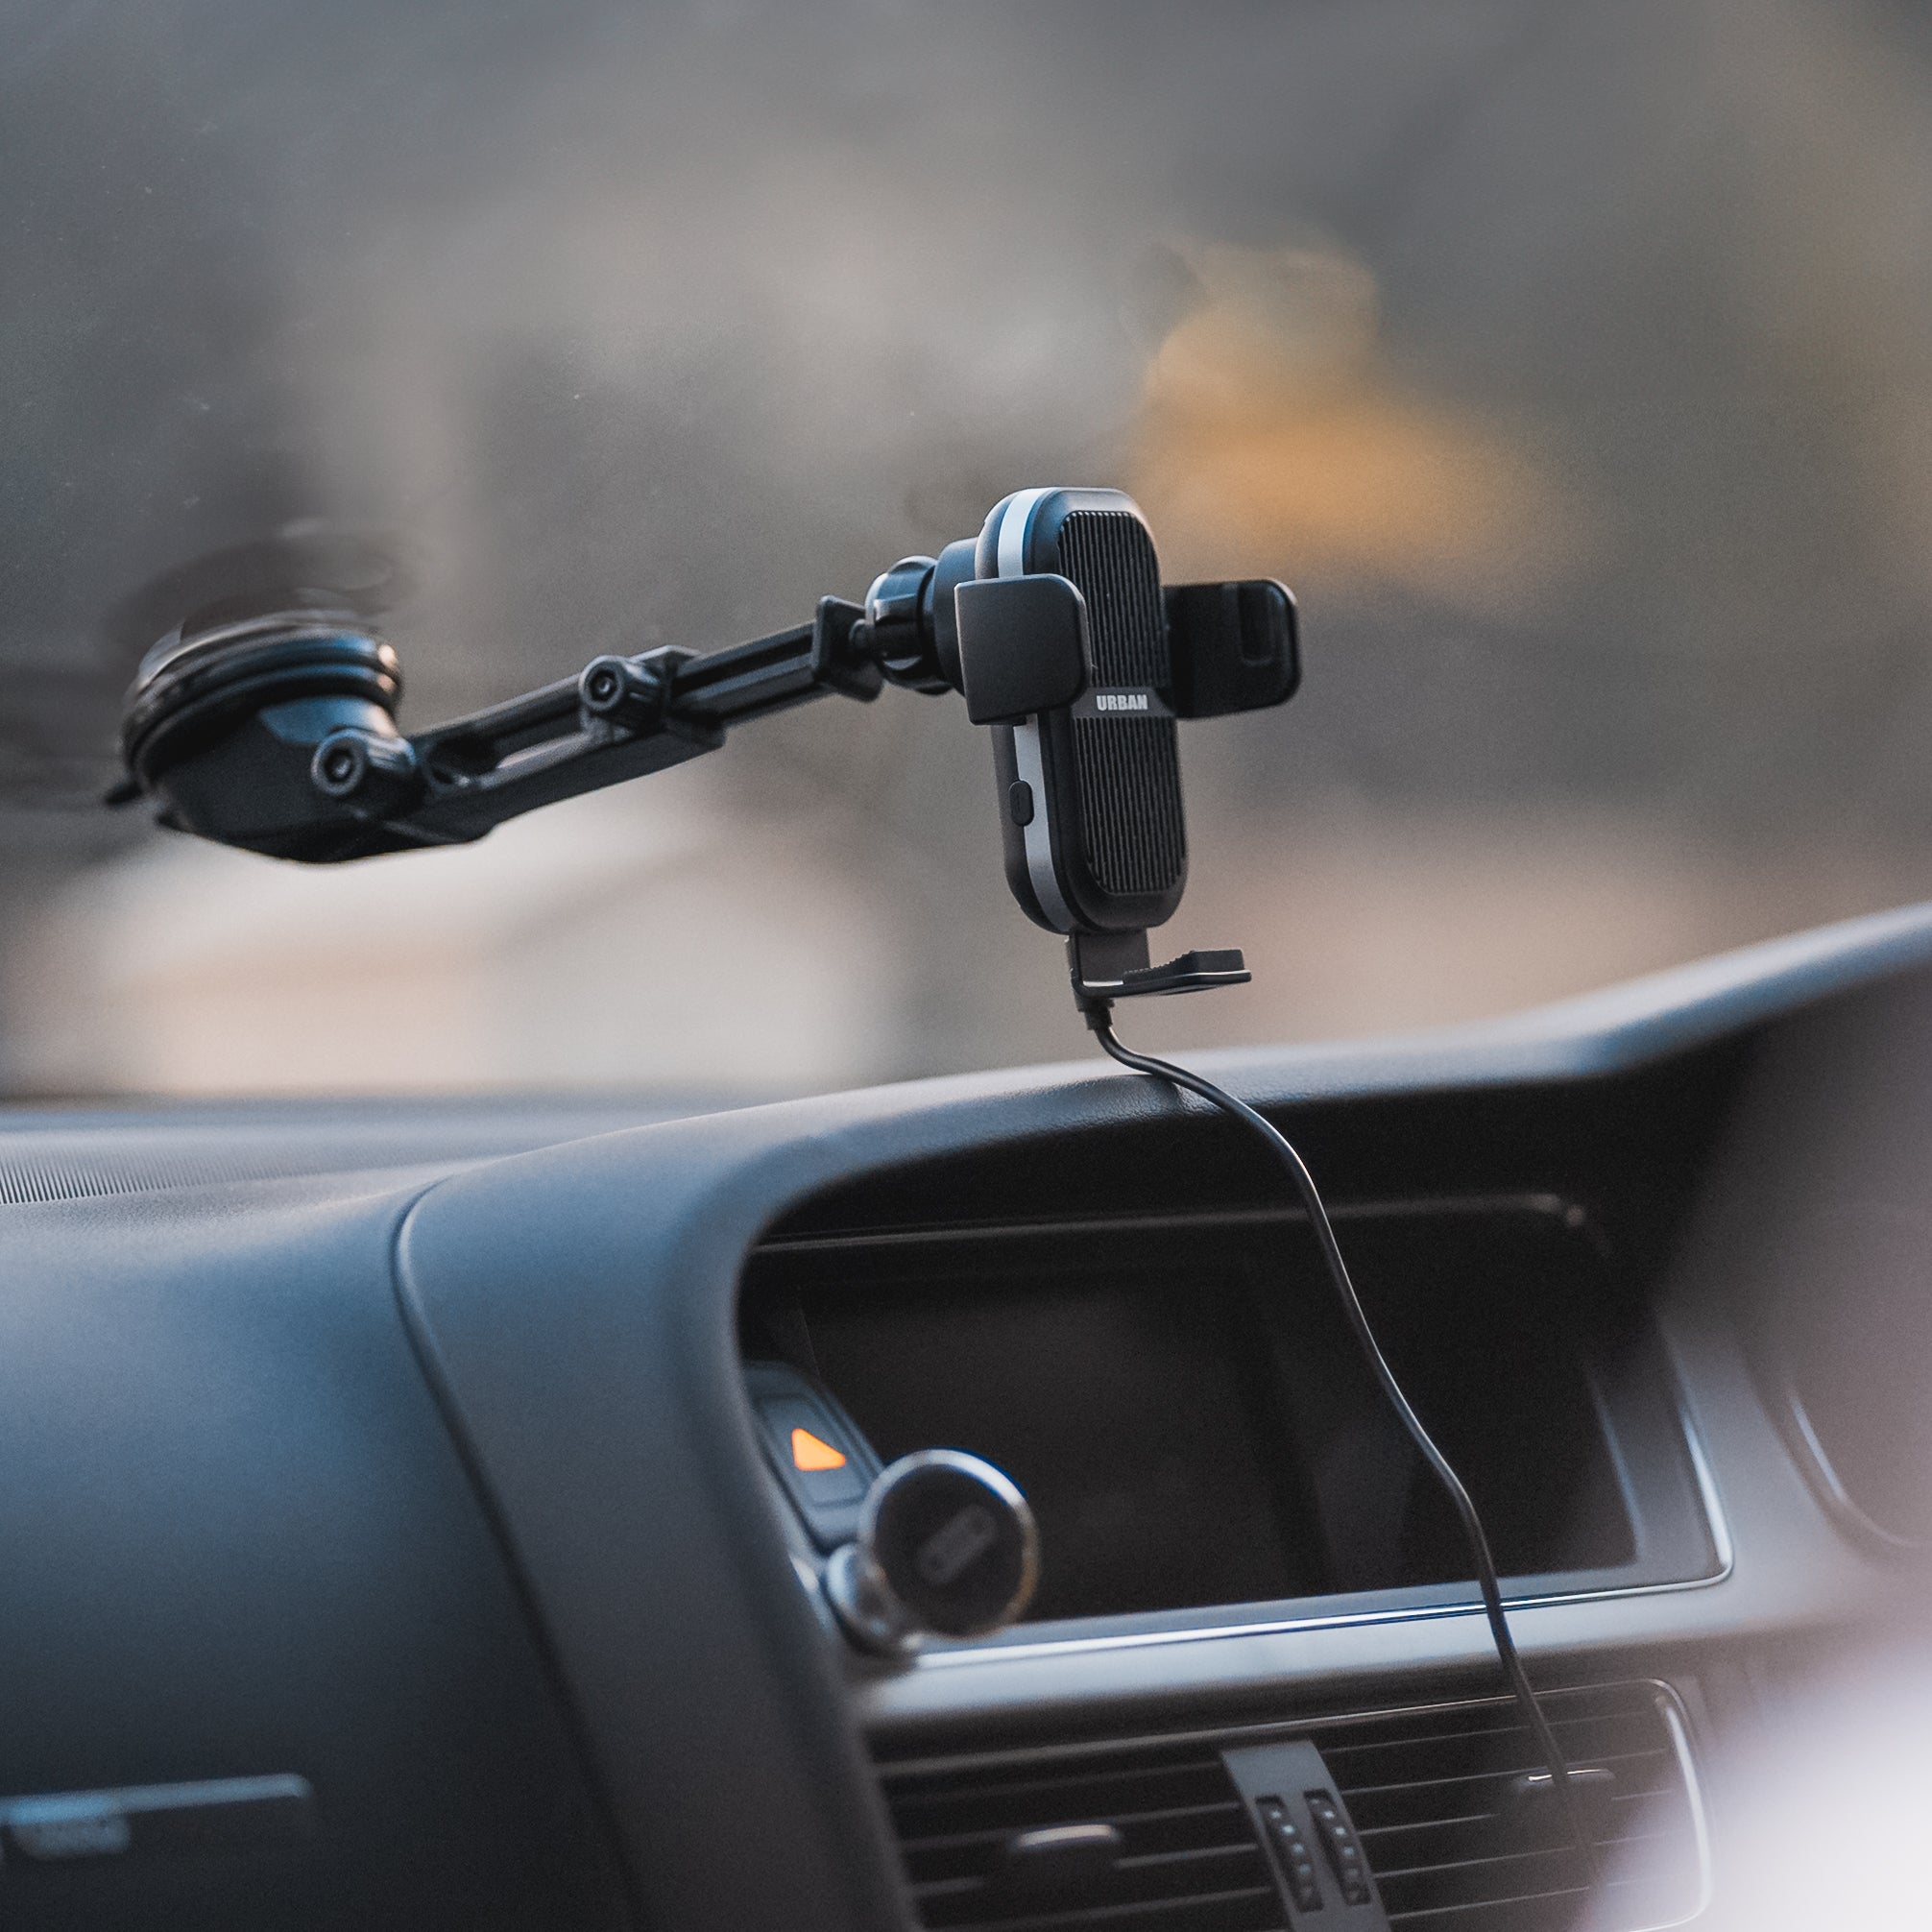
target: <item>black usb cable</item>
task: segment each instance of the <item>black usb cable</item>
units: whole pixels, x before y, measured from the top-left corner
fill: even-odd
[[[1545,1765],[1571,1833],[1585,1855],[1593,1878],[1600,1876],[1596,1846],[1570,1780],[1570,1769],[1525,1672],[1508,1623],[1495,1564],[1485,1527],[1468,1490],[1422,1424],[1387,1361],[1354,1286],[1313,1175],[1292,1142],[1259,1111],[1196,1073],[1126,1048],[1113,1032],[1110,1006],[1099,1001],[1081,1002],[1086,1019],[1106,1052],[1123,1066],[1194,1094],[1261,1135],[1287,1169],[1313,1228],[1324,1267],[1348,1322],[1381,1389],[1455,1508],[1470,1553],[1494,1647],[1512,1694]]]

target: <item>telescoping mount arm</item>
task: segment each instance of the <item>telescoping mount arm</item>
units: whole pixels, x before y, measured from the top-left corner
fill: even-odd
[[[128,775],[114,799],[154,798],[161,825],[273,857],[326,864],[406,849],[471,842],[508,819],[539,807],[668,767],[722,745],[728,727],[834,691],[870,701],[884,682],[880,667],[854,645],[863,614],[859,607],[826,597],[813,623],[703,657],[679,647],[593,659],[578,676],[407,737],[393,720],[402,683],[395,648],[350,619],[324,613],[278,614],[163,640],[144,663],[127,706],[121,742]]]
[[[1161,587],[1140,513],[1117,492],[1031,492],[1004,499],[980,536],[896,565],[875,582],[863,606],[825,596],[810,623],[703,656],[678,647],[593,658],[577,676],[410,736],[395,724],[402,679],[396,650],[349,613],[308,608],[180,627],[147,654],[127,699],[120,739],[126,774],[109,802],[153,801],[162,826],[275,857],[321,864],[478,839],[501,822],[549,803],[670,767],[721,746],[730,728],[833,692],[870,703],[888,682],[923,693],[963,692],[972,722],[993,727],[1010,880],[1028,916],[1069,936],[1077,996],[1188,990],[1246,977],[1236,954],[1191,954],[1167,969],[1147,967],[1146,930],[1171,914],[1184,872],[1172,721],[1284,703],[1299,677],[1293,600],[1272,582]],[[987,535],[1024,499],[1059,533],[1017,561],[1009,528],[1004,556]]]

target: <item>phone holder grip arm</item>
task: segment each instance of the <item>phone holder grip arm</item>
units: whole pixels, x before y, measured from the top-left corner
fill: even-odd
[[[1086,693],[1095,679],[1086,599],[1068,577],[1040,573],[960,583],[954,594],[961,684],[970,720],[977,725],[1010,724],[1029,715],[1071,706]]]
[[[1301,680],[1296,605],[1286,586],[1272,579],[1164,587],[1164,604],[1169,632],[1172,685],[1170,701],[1178,718],[1200,719],[1277,707],[1292,697]]]

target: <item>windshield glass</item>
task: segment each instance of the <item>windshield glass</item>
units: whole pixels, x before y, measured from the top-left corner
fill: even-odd
[[[398,648],[406,731],[572,674],[595,653],[723,645],[809,620],[820,595],[858,598],[893,559],[975,534],[997,499],[1029,484],[1109,484],[1135,495],[1171,579],[1278,576],[1300,599],[1306,682],[1287,709],[1185,727],[1190,891],[1155,948],[1243,946],[1255,982],[1132,1013],[1150,1047],[1315,1038],[1483,1016],[1779,931],[1920,896],[1927,867],[1925,625],[1932,595],[1932,232],[1925,194],[1932,28],[1910,7],[1730,0],[1043,7],[164,4],[23,0],[0,56],[0,316],[7,442],[0,503],[4,944],[0,1078],[15,1096],[621,1085],[731,1096],[1084,1052],[1057,940],[1024,920],[1004,885],[993,759],[957,698],[830,699],[747,727],[712,757],[519,819],[464,849],[302,867],[154,830],[148,806],[107,811],[122,696],[139,658],[192,610],[287,585],[338,592]]]

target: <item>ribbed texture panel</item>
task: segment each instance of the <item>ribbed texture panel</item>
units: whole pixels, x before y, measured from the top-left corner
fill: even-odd
[[[1079,1932],[1103,1925],[1126,1932],[1282,1932],[1285,1920],[1271,1878],[1232,1782],[1212,1746],[1166,1744],[1044,1764],[980,1766],[884,1776],[884,1788],[922,1923],[933,1932],[997,1927],[1000,1932]],[[1079,1900],[1029,1898],[1001,1890],[997,1874],[1000,1847],[1017,1830],[1097,1822],[1113,1823],[1124,1841],[1118,1867]]]
[[[1544,1706],[1573,1767],[1610,1770],[1616,1782],[1597,1823],[1606,1892],[1593,1898],[1584,1861],[1553,1806],[1517,1800],[1512,1783],[1538,1767],[1528,1732],[1505,1701],[1411,1709],[1310,1726],[1364,1848],[1392,1925],[1408,1932],[1573,1932],[1588,1907],[1590,1932],[1633,1932],[1680,1923],[1699,1906],[1703,1875],[1690,1796],[1654,1685],[1628,1684],[1549,1695]],[[881,1771],[921,1924],[934,1932],[1274,1932],[1288,1917],[1220,1752],[1270,1735],[1250,1731]],[[1078,1896],[1030,1900],[1001,1883],[1001,1848],[1013,1832],[1093,1822],[1114,1824],[1123,1843],[1116,1870],[1094,1874]]]
[[[1166,686],[1170,665],[1163,603],[1155,553],[1144,524],[1135,517],[1122,512],[1074,512],[1065,519],[1057,540],[1062,572],[1080,589],[1088,607],[1097,677],[1101,686]]]
[[[1114,894],[1166,892],[1183,877],[1185,838],[1180,803],[1176,727],[1172,719],[1120,717],[1075,718],[1073,725],[1088,866],[1099,882]]]
[[[1088,868],[1101,887],[1114,894],[1158,894],[1170,890],[1183,879],[1186,857],[1175,722],[1169,718],[1107,716],[1074,720],[1075,754]],[[1168,683],[1169,658],[1157,560],[1144,525],[1132,515],[1108,512],[1075,512],[1066,518],[1057,540],[1062,572],[1079,588],[1087,601],[1097,680],[1102,686],[1163,687]]]

